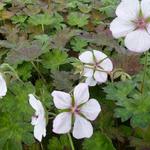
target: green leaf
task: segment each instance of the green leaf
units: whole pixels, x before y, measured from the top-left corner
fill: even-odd
[[[86,51],[84,49],[88,44],[88,42],[86,40],[79,37],[76,37],[72,39],[70,44],[71,44],[73,50],[79,52]]]
[[[0,4],[0,11],[4,9],[4,6],[7,4],[2,3],[1,1]]]
[[[101,3],[102,6],[98,9],[103,13],[104,13],[109,17],[114,17],[115,11],[117,4],[121,1],[117,0],[112,0],[114,1],[108,0],[101,0],[102,5]]]
[[[41,25],[49,25],[53,23],[53,19],[51,15],[47,14],[37,14],[32,16],[28,19],[28,23],[34,26]]]
[[[87,4],[78,3],[78,7],[80,11],[84,13],[88,13],[92,10],[92,6]]]
[[[11,19],[13,24],[20,24],[24,23],[27,18],[28,17],[23,15],[19,15],[17,16],[13,16]]]
[[[150,103],[149,99],[150,99],[149,85],[149,81],[148,79],[146,83],[145,81],[144,91],[145,92],[141,94],[140,90],[141,84],[139,81],[139,75],[132,80],[130,80],[125,82],[121,82],[111,83],[107,85],[108,86],[104,88],[104,90],[107,94],[107,96],[106,96],[108,100],[113,100],[117,106],[115,110],[115,117],[120,118],[121,118],[122,122],[126,121],[129,119],[130,119],[131,125],[134,127],[139,127],[143,128],[147,127],[150,123],[150,111],[149,113],[150,107]]]
[[[8,148],[7,147],[10,149],[11,147],[15,149],[21,150],[22,149],[21,146],[23,142],[27,144],[35,142],[32,134],[30,133],[34,130],[33,129],[30,123],[31,117],[33,114],[33,110],[29,104],[28,99],[29,99],[28,94],[33,93],[34,93],[34,88],[32,84],[30,83],[23,83],[25,84],[18,82],[12,82],[8,87],[8,91],[6,96],[3,99],[0,104],[0,123],[1,121],[0,128],[0,147],[4,149],[4,150]],[[15,146],[18,146],[17,149]],[[10,146],[11,145],[12,145],[14,146]]]
[[[116,108],[115,111],[115,117],[120,118],[121,118],[122,122],[127,121],[132,115],[132,113],[125,110],[127,109],[123,108]]]
[[[59,50],[53,50],[53,51],[46,53],[42,56],[42,62],[41,62],[46,69],[58,70],[56,69],[58,69],[60,65],[67,63],[67,59],[68,57],[67,53]]]
[[[133,116],[131,120],[131,124],[133,127],[137,127],[146,128],[150,123],[150,113],[141,113],[140,114],[134,115],[134,118]]]
[[[35,86],[36,90],[36,94],[42,102],[44,105],[45,106],[50,110],[52,105],[53,104],[51,95],[50,94],[51,88],[48,83],[47,85],[43,84],[44,83],[40,80],[36,80]]]
[[[12,140],[8,140],[5,145],[4,144],[3,150],[22,150],[22,144],[19,142]]]
[[[72,26],[76,26],[77,24],[78,27],[82,27],[88,24],[88,20],[89,16],[88,15],[77,12],[71,12],[68,16],[68,24]]]
[[[33,38],[40,41],[44,44],[44,43],[48,42],[49,38],[50,37],[46,34],[40,34],[42,35],[37,35]]]
[[[48,150],[59,150],[70,149],[70,144],[67,136],[65,135],[64,135],[60,137],[61,138],[53,137],[49,140]]]
[[[123,101],[125,100],[127,95],[130,94],[135,87],[136,84],[130,80],[129,80],[125,82],[109,83],[108,84],[105,88],[104,86],[104,90],[107,94],[107,99],[108,99],[124,103]]]
[[[115,150],[115,149],[110,139],[105,135],[99,132],[95,133],[92,137],[93,138],[87,139],[83,142],[83,150]]]
[[[25,62],[22,64],[18,65],[17,70],[17,72],[19,76],[22,80],[27,81],[32,75],[31,76],[32,71],[32,67],[33,68],[31,64],[32,63]]]

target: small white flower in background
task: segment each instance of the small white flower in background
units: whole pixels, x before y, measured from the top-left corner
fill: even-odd
[[[89,92],[88,85],[85,83],[81,83],[75,87],[73,94],[73,96],[67,93],[59,91],[53,91],[52,94],[54,103],[56,107],[56,108],[61,109],[66,111],[57,115],[53,122],[53,132],[60,134],[64,134],[70,132],[72,125],[72,121],[74,122],[73,126],[73,130],[72,132],[74,137],[78,139],[84,138],[88,138],[92,136],[93,132],[93,128],[91,124],[88,120],[90,120],[92,121],[96,119],[101,110],[101,108],[99,104],[96,99],[90,99],[89,101]]]
[[[86,82],[89,86],[95,86],[98,82],[98,84],[103,83],[107,81],[108,75],[113,69],[113,65],[110,59],[103,53],[97,50],[92,50],[94,51],[87,51],[82,53],[79,57],[80,61],[85,64],[84,65],[83,76],[87,77]]]
[[[1,98],[6,95],[7,91],[7,87],[6,82],[4,78],[0,72],[0,98]]]
[[[35,111],[35,113],[32,117],[32,119],[31,123],[34,127],[34,136],[37,140],[41,142],[42,138],[42,136],[45,137],[46,135],[46,122],[45,113],[42,103],[38,100],[31,94],[29,94],[29,102],[31,106],[32,106]]]
[[[116,38],[125,37],[125,45],[130,51],[139,52],[143,52],[149,50],[150,46],[150,0],[141,0],[143,1],[135,0],[122,0],[118,7],[117,6],[116,12],[117,18],[113,20],[110,26],[110,30],[111,30],[114,37]]]

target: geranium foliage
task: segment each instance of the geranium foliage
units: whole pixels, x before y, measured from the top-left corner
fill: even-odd
[[[150,42],[150,0],[1,0],[0,3],[0,150],[150,150]]]

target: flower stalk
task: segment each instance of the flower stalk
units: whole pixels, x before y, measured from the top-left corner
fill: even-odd
[[[145,54],[145,59],[144,66],[144,70],[143,77],[141,85],[141,93],[145,92],[144,91],[144,87],[146,78],[147,67],[148,59],[148,50]]]
[[[71,133],[66,134],[68,135],[68,137],[70,144],[72,150],[75,150],[72,138],[70,134]]]

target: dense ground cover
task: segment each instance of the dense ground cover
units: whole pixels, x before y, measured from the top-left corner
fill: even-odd
[[[149,51],[138,49],[141,53],[130,51],[125,47],[124,38],[115,39],[110,30],[110,24],[116,16],[115,12],[116,8],[120,2],[119,0],[1,0],[0,5],[0,93],[0,150],[74,150],[150,150],[150,55]],[[68,93],[73,92],[79,83],[83,83],[87,79],[84,74],[85,64],[81,56],[87,52],[91,52],[94,56],[99,58],[103,55],[105,63],[104,72],[108,74],[108,81],[102,80],[106,83],[99,84],[99,77],[95,77],[96,82],[93,86],[89,86],[90,98],[85,96],[83,97],[79,91],[88,94],[86,87],[79,88],[78,93],[73,95],[76,102],[77,96],[81,99],[88,99],[92,98],[96,99],[95,110],[95,115],[91,122],[93,127],[93,134],[87,138],[78,139],[80,135],[74,134],[57,134],[58,130],[53,126],[53,121],[57,114],[61,113],[59,104],[56,104],[55,95],[54,91],[62,91]],[[36,123],[32,121],[40,116],[42,116],[40,122],[45,123],[41,127],[46,126],[46,131],[42,131],[43,138],[36,136],[34,132]],[[71,107],[71,113],[77,113],[81,110]],[[29,100],[29,94],[34,94],[35,100]],[[102,51],[97,56],[93,50]],[[138,28],[143,28],[144,24],[140,22]],[[97,68],[97,62],[94,67],[94,72]],[[133,45],[126,44],[127,48]],[[85,58],[89,59],[90,53]],[[86,129],[86,134],[90,130]],[[112,61],[113,67],[110,67]],[[62,107],[66,109],[70,107]],[[37,131],[41,131],[38,127]],[[36,99],[40,100],[37,103]],[[46,137],[43,133],[46,132]],[[68,120],[63,123],[66,124]],[[6,89],[5,81],[7,85]]]

